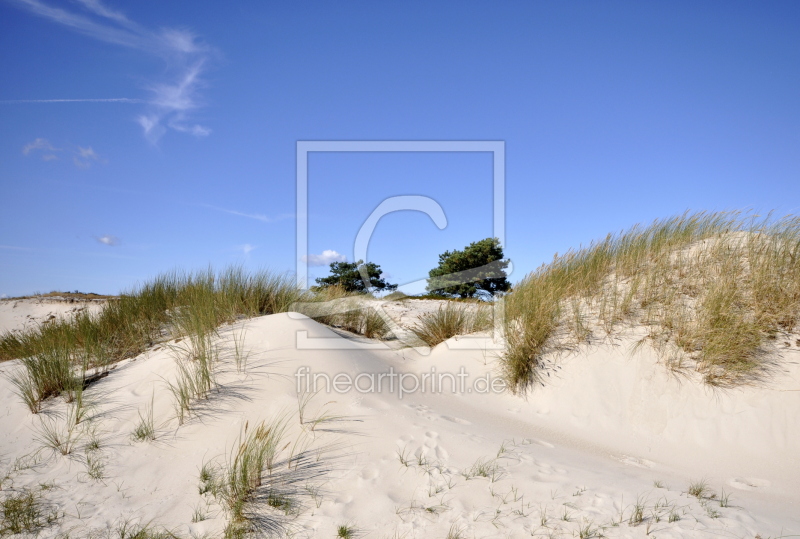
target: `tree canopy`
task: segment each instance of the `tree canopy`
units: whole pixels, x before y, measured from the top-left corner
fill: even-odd
[[[507,291],[511,288],[507,278],[506,269],[510,262],[504,259],[503,250],[498,238],[487,238],[470,244],[462,250],[447,251],[439,255],[439,266],[429,271],[429,278],[426,288],[430,293],[445,295],[455,295],[465,298],[484,293],[493,295]]]
[[[345,262],[334,262],[330,264],[330,275],[327,277],[317,278],[316,281],[319,287],[323,288],[338,285],[348,292],[364,292],[368,290],[359,271],[359,266],[365,268],[369,278],[369,286],[380,291],[386,290],[391,291],[396,289],[398,285],[387,283],[382,276],[383,273],[379,265],[372,262],[364,263],[363,259],[353,263]]]

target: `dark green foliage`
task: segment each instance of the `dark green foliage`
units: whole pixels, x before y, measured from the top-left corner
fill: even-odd
[[[497,238],[488,238],[472,243],[463,250],[447,251],[439,256],[439,266],[429,271],[427,290],[434,294],[456,295],[463,298],[475,296],[480,293],[493,295],[507,291],[511,288],[505,271],[509,264],[509,260],[503,260],[504,256],[502,246]]]
[[[382,272],[379,265],[372,262],[363,263],[363,259],[353,263],[343,262],[334,262],[330,264],[330,276],[316,279],[317,284],[321,288],[325,288],[337,285],[341,287],[347,292],[367,292],[367,287],[365,284],[359,269],[361,267],[366,270],[369,280],[369,287],[382,291],[384,290],[391,291],[397,289],[397,284],[389,284],[382,277]]]

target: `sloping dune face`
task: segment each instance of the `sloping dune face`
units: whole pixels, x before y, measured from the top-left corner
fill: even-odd
[[[375,341],[350,339],[295,312],[253,318],[221,327],[209,342],[198,343],[187,337],[154,345],[142,354],[120,363],[85,388],[49,397],[36,415],[25,406],[8,378],[23,369],[18,359],[2,363],[0,425],[5,529],[11,530],[8,499],[36,509],[31,527],[44,537],[67,533],[75,537],[103,534],[122,538],[143,530],[147,536],[169,531],[181,537],[262,535],[278,537],[599,537],[787,536],[799,533],[800,442],[796,427],[800,418],[800,356],[794,343],[774,355],[772,382],[730,390],[713,389],[693,375],[675,375],[650,348],[631,349],[642,333],[547,354],[541,359],[541,382],[522,397],[503,390],[501,353],[488,338],[455,337],[424,356],[413,349],[390,349]]]
[[[744,220],[736,214],[699,214],[657,221],[645,228],[636,226],[624,232],[562,255],[525,277],[507,298],[507,350],[504,356],[506,376],[516,391],[523,391],[539,377],[538,363],[549,351],[646,330],[638,342],[659,352],[660,358],[671,370],[698,372],[709,386],[730,388],[763,381],[770,376],[776,340],[795,342],[800,326],[800,219],[791,216],[780,220]]]

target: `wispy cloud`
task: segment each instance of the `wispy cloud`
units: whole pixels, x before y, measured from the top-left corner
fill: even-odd
[[[213,210],[260,221],[267,223],[270,223],[294,217],[289,214],[284,214],[272,217],[262,214],[242,212],[240,211],[223,208],[206,204],[201,204],[201,206]]]
[[[144,27],[128,18],[125,14],[109,7],[99,0],[76,0],[83,12],[52,6],[39,0],[11,0],[18,5],[35,14],[97,40],[140,51],[163,59],[171,69],[169,80],[151,84],[148,88],[150,99],[142,100],[127,98],[22,100],[13,102],[94,102],[147,103],[147,110],[136,118],[146,138],[155,144],[169,129],[199,137],[207,136],[212,131],[207,127],[191,121],[191,113],[203,105],[198,91],[203,85],[202,74],[209,61],[217,53],[213,48],[201,42],[197,36],[187,29],[163,28],[156,31]]]
[[[0,104],[35,103],[85,103],[89,102],[94,103],[126,103],[137,104],[148,103],[148,101],[144,99],[128,98],[88,98],[86,99],[29,99],[7,100],[0,100]]]
[[[248,256],[251,252],[257,248],[256,246],[249,244],[244,244],[240,246],[238,246],[238,249],[242,251],[245,256]]]
[[[42,160],[47,161],[57,160],[58,156],[54,152],[67,152],[72,154],[72,160],[75,166],[84,169],[88,168],[95,162],[101,162],[103,163],[108,162],[95,152],[91,146],[85,148],[80,146],[74,147],[72,149],[56,148],[46,138],[38,138],[31,142],[25,145],[22,150],[23,155],[27,156],[33,154],[39,154]]]
[[[115,246],[119,244],[119,240],[117,237],[110,235],[104,235],[102,236],[95,237],[96,241],[107,246]]]
[[[36,138],[34,141],[27,144],[23,147],[22,151],[23,155],[29,155],[32,151],[43,150],[52,152],[55,151],[62,151],[52,146],[52,145],[47,139],[43,138]]]
[[[103,161],[99,155],[91,147],[83,148],[79,146],[77,149],[76,154],[73,158],[73,163],[80,168],[89,168],[93,162],[99,161]]]
[[[302,261],[306,263],[310,266],[325,266],[329,265],[333,262],[345,262],[347,259],[345,255],[341,254],[334,250],[324,250],[320,255],[313,254],[302,257]]]

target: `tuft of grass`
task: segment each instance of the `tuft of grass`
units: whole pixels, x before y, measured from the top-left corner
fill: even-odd
[[[471,467],[463,471],[462,474],[467,480],[476,477],[482,477],[490,479],[492,483],[499,477],[502,472],[502,470],[495,460],[486,460],[480,457]]]
[[[73,362],[69,349],[45,348],[39,351],[33,356],[22,358],[21,363],[24,370],[10,376],[10,381],[14,386],[16,392],[32,413],[39,413],[42,401],[48,397],[60,395],[62,392],[75,389],[78,385],[82,386],[83,380],[78,381],[73,373]]]
[[[337,526],[337,533],[336,537],[340,539],[352,539],[356,537],[357,532],[357,528],[351,524],[341,524]]]
[[[101,457],[91,454],[86,454],[86,463],[85,461],[87,477],[95,481],[101,481],[105,476],[105,463]]]
[[[698,480],[690,483],[688,490],[688,494],[697,498],[700,499],[707,497],[708,493],[710,492],[709,487],[707,481],[703,480]]]
[[[128,520],[125,520],[115,526],[114,530],[118,539],[180,539],[178,535],[173,532],[166,529],[161,529],[154,527],[149,524],[142,524]]]
[[[138,412],[139,416],[139,421],[134,430],[132,436],[135,441],[152,441],[156,439],[155,430],[153,404],[154,395],[152,395],[150,404],[145,406],[145,411],[143,415],[141,411]]]
[[[194,400],[207,398],[210,392],[216,385],[213,370],[214,366],[218,361],[218,352],[209,334],[194,335],[187,347],[178,349],[185,357],[179,356],[175,358],[178,369],[177,376],[174,382],[168,382],[168,387],[173,394],[176,413],[180,425],[184,422],[185,416],[191,411]],[[203,328],[198,327],[197,331],[204,331]]]
[[[245,371],[247,367],[247,362],[249,358],[249,354],[245,349],[245,330],[241,329],[238,334],[234,333],[232,340],[234,347],[234,359],[237,371],[237,372],[241,373]]]
[[[9,495],[0,503],[0,509],[2,512],[2,519],[0,522],[0,535],[13,534],[31,533],[37,530],[42,524],[42,515],[39,500],[33,492],[23,492]]]
[[[449,529],[447,534],[446,539],[464,539],[465,537],[466,530],[465,528],[454,523]]]
[[[265,474],[271,472],[287,425],[285,419],[277,419],[270,424],[262,423],[249,432],[246,427],[230,457],[225,468],[215,479],[213,473],[207,481],[217,481],[212,493],[220,498],[231,517],[231,534],[246,523],[248,507],[255,499],[257,490],[262,487]],[[284,499],[281,503],[284,508],[290,502]]]
[[[631,514],[628,521],[630,526],[636,526],[643,522],[644,518],[645,502],[640,498],[633,504]]]
[[[410,466],[411,462],[409,457],[410,453],[405,446],[402,450],[398,448],[396,451],[396,455],[397,455],[400,462],[403,466],[407,468]]]
[[[29,371],[26,371],[9,375],[8,379],[14,387],[14,391],[33,414],[38,414],[41,410],[41,403],[42,399],[39,396],[39,392]]]
[[[69,414],[64,424],[61,426],[57,420],[50,418],[40,418],[39,430],[36,438],[43,446],[57,451],[63,455],[71,454],[78,436],[76,425],[72,414]]]
[[[646,227],[636,227],[559,256],[525,277],[505,299],[505,328],[507,348],[503,356],[505,377],[510,388],[521,392],[540,379],[539,366],[543,355],[569,342],[583,342],[591,332],[585,320],[592,319],[608,334],[629,323],[645,324],[650,333],[644,342],[651,343],[671,368],[684,369],[688,359],[710,385],[729,386],[745,383],[762,371],[761,355],[768,339],[778,333],[794,331],[800,321],[800,217],[790,216],[780,219],[751,217],[734,212],[688,214],[657,221]]]
[[[489,306],[449,302],[433,313],[429,313],[421,316],[419,322],[412,329],[413,333],[429,346],[434,346],[456,335],[465,335],[489,329],[492,327],[492,320]]]
[[[202,495],[208,493],[215,494],[216,478],[215,470],[208,463],[204,463],[201,468],[200,473],[200,484],[197,491]]]
[[[578,528],[578,535],[579,539],[589,539],[599,537],[600,530],[596,527],[593,527],[593,523],[591,520],[587,522],[585,520]]]
[[[85,452],[94,452],[100,450],[102,442],[95,428],[89,428],[88,431],[89,440],[85,447]]]
[[[208,513],[198,504],[193,511],[191,522],[195,523],[205,521],[208,517]]]

